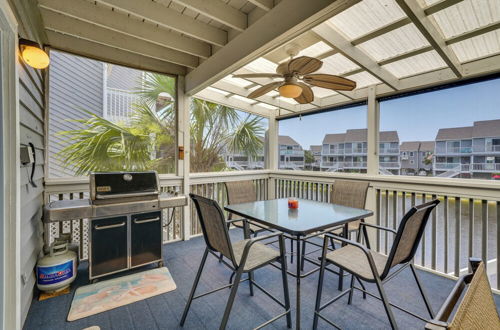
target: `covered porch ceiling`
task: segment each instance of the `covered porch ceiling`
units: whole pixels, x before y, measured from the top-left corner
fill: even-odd
[[[185,92],[191,95],[265,116],[275,113],[282,116],[362,101],[368,97],[368,87],[376,85],[376,95],[383,96],[494,73],[500,71],[500,2],[496,0],[341,0],[334,1],[270,0],[98,0],[39,0],[32,10],[33,22],[43,25],[45,42],[52,47],[104,60],[150,70],[185,76]],[[281,98],[276,90],[254,100],[245,97],[253,90],[271,81],[271,79],[241,79],[231,77],[235,73],[273,72],[278,64],[289,59],[285,49],[292,43],[300,49],[300,54],[320,58],[324,63],[319,72],[344,76],[357,82],[357,88],[350,92],[340,92],[314,87],[315,99],[311,104],[301,105],[291,99]]]

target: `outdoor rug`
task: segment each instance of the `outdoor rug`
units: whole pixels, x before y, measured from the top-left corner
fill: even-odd
[[[166,267],[162,267],[138,273],[96,283],[84,286],[77,289],[74,296],[68,316],[67,320],[72,321],[96,314],[139,301],[150,297],[168,292],[176,289],[176,285],[170,273]]]

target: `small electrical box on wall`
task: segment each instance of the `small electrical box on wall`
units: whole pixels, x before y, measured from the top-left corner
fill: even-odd
[[[35,160],[34,159],[33,155],[34,151],[30,145],[21,145],[20,150],[20,161],[22,165],[28,165],[34,163]]]
[[[179,153],[178,154],[178,159],[180,160],[184,160],[184,148],[183,146],[179,146],[178,149]]]

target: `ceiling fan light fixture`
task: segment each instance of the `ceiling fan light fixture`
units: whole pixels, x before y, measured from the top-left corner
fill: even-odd
[[[293,98],[299,97],[302,93],[302,87],[298,85],[294,84],[284,84],[278,88],[279,93],[282,97]]]

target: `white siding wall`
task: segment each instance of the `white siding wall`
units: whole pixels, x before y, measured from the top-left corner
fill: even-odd
[[[57,153],[67,146],[67,138],[57,135],[57,132],[76,129],[81,125],[70,120],[87,118],[88,116],[83,113],[82,109],[86,110],[101,116],[103,115],[103,84],[104,64],[101,62],[57,51],[51,51],[51,63],[49,71],[50,92],[48,96],[50,109],[48,137],[49,165],[49,169],[48,174],[50,178],[73,176],[74,172],[69,168],[65,168],[56,157]]]
[[[34,187],[28,182],[31,174],[31,165],[21,167],[20,189],[21,205],[21,275],[24,279],[21,289],[21,312],[23,323],[28,312],[33,295],[35,280],[34,268],[39,254],[43,246],[43,228],[41,219],[42,215],[44,176],[44,119],[45,111],[44,80],[43,73],[21,63],[18,65],[19,77],[20,144],[34,143],[36,151],[36,167],[33,181],[38,187]]]

